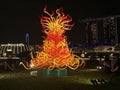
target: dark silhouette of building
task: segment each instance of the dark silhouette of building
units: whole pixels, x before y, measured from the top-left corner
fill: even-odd
[[[117,45],[120,44],[120,36],[119,38],[120,32],[120,15],[115,15],[117,16],[111,16],[102,18],[90,19],[92,18],[88,19],[85,19],[80,21],[80,23],[85,23],[86,25],[84,27],[86,35],[85,39],[86,43],[86,44],[90,44],[103,43],[108,43],[113,45]]]

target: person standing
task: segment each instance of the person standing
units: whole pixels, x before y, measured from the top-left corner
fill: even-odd
[[[111,72],[115,73],[116,75],[120,75],[120,55],[118,55],[117,58],[116,62],[113,66],[111,70]]]

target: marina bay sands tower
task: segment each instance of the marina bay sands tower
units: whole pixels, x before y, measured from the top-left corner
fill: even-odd
[[[120,30],[119,32],[120,26],[119,28],[120,24],[120,15],[115,15],[117,16],[110,16],[101,18],[91,19],[86,19],[81,22],[85,24],[84,30],[85,28],[85,36],[86,34],[85,40],[86,44],[92,44],[101,43],[105,43],[109,44],[116,45],[120,44],[120,36],[119,38],[120,34]]]

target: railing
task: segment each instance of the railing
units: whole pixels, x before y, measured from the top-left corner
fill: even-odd
[[[0,57],[1,60],[13,59],[17,59],[16,60],[20,58],[18,57]]]

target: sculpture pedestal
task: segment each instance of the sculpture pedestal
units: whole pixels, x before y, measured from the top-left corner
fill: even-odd
[[[43,72],[44,76],[58,76],[56,77],[63,76],[67,76],[67,69],[62,70],[56,69],[52,70],[44,69]]]
[[[45,76],[56,77],[63,76],[67,76],[67,69],[61,70],[57,69],[51,70],[49,70],[45,68],[46,69],[38,70],[34,70],[30,71],[30,75],[33,76]]]

